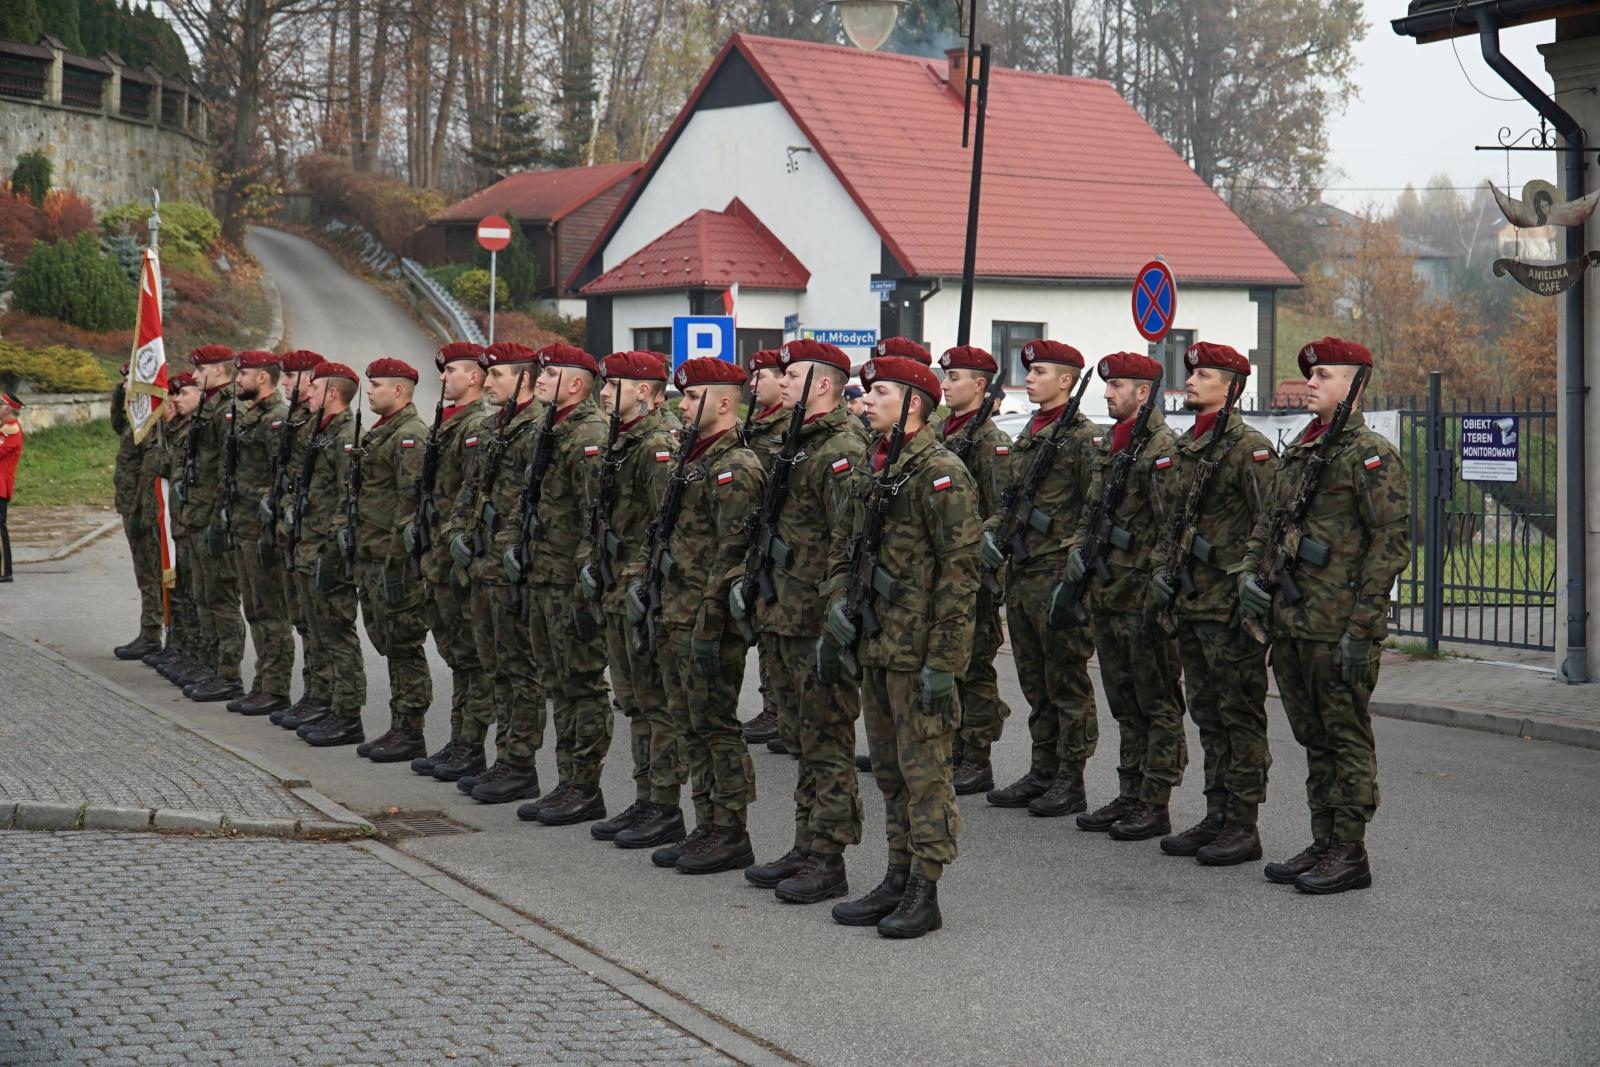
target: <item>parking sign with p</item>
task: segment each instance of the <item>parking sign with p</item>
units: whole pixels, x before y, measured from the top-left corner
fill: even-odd
[[[715,358],[736,363],[735,320],[728,316],[678,316],[673,318],[673,369],[692,358]]]

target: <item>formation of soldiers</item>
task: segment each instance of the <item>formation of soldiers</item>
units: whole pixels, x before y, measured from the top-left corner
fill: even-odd
[[[1373,360],[1363,346],[1327,337],[1299,351],[1313,422],[1281,455],[1233,413],[1251,366],[1234,348],[1203,342],[1188,350],[1184,402],[1195,424],[1179,436],[1162,419],[1162,366],[1143,354],[1113,353],[1096,364],[1114,426],[1103,430],[1079,409],[1091,375],[1076,348],[1042,339],[1021,350],[1033,418],[1013,441],[992,422],[1000,369],[989,352],[962,345],[939,357],[905,338],[889,338],[860,369],[861,416],[847,410],[853,364],[841,349],[804,338],[735,364],[627,351],[596,359],[572,345],[446,344],[435,358],[442,394],[429,425],[412,404],[418,371],[388,357],[357,371],[313,353],[195,348],[192,371],[173,376],[161,433],[118,455],[118,486],[143,599],[140,636],[115,654],[152,664],[193,698],[276,723],[314,746],[352,745],[374,763],[403,763],[486,804],[518,802],[517,817],[554,826],[589,823],[592,836],[688,875],[737,870],[784,901],[812,903],[849,895],[845,851],[862,840],[863,804],[856,777],[856,720],[864,716],[871,770],[884,800],[889,863],[880,885],[832,908],[835,921],[906,939],[940,928],[938,881],[957,853],[961,793],[1127,841],[1159,838],[1161,851],[1218,867],[1262,858],[1256,822],[1268,778],[1265,703],[1267,647],[1295,737],[1307,752],[1312,844],[1264,874],[1311,894],[1370,885],[1363,835],[1378,803],[1369,710],[1391,583],[1407,559],[1409,485],[1396,452],[1355,410]],[[758,865],[745,820],[756,794],[751,742],[798,758],[792,846]],[[990,753],[1008,717],[994,666],[1008,626],[1033,745],[1025,774],[997,789]],[[1089,657],[1096,655],[1119,738],[1117,795],[1091,812],[1082,774],[1099,738]],[[1173,834],[1167,805],[1186,768],[1185,708],[1202,738],[1206,818]],[[357,614],[389,671],[390,729],[369,742],[361,722],[367,692]],[[423,643],[430,632],[451,673],[450,740],[429,754],[422,738],[433,690]],[[627,728],[635,797],[610,818],[599,780],[619,710]],[[153,515],[165,505],[177,551],[165,641]],[[749,647],[756,646],[763,712],[741,728],[737,708]],[[543,792],[534,764],[552,717],[558,782]],[[240,679],[245,625],[257,654],[249,690]],[[150,500],[159,477],[173,484],[171,503]],[[297,635],[301,696],[291,701]]]

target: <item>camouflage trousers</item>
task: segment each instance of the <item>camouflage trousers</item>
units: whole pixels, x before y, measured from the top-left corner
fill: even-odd
[[[789,672],[784,669],[777,648],[781,638],[774,633],[763,631],[758,633],[757,660],[763,713],[771,712],[776,724],[779,738],[791,756],[798,757],[800,752],[800,740],[799,705]],[[806,834],[806,825],[797,810],[796,817],[797,841]]]
[[[1179,619],[1177,636],[1188,713],[1199,731],[1203,756],[1204,786],[1208,816],[1222,816],[1230,823],[1255,826],[1257,810],[1265,798],[1270,755],[1267,744],[1265,702],[1266,684],[1265,648],[1239,636],[1238,632],[1222,621]]]
[[[772,643],[775,674],[781,673],[786,683],[780,689],[794,696],[792,713],[796,719],[800,766],[795,798],[797,832],[794,846],[825,853],[842,853],[847,846],[861,843],[863,810],[855,765],[855,723],[860,711],[860,691],[848,678],[830,686],[822,682],[815,672],[815,638],[766,634],[761,639]]]
[[[124,532],[130,548],[135,579],[140,599],[140,639],[160,640],[163,626],[161,583],[160,544],[154,522],[144,522],[136,511],[131,510],[122,516]],[[0,577],[9,572],[0,564]]]
[[[963,710],[956,745],[965,757],[983,761],[988,759],[991,747],[1001,736],[1004,723],[1011,713],[1010,707],[999,695],[995,658],[1004,640],[998,608],[987,590],[980,588],[977,600],[973,645],[967,670],[956,683]]]
[[[955,734],[960,720],[959,697],[945,714],[932,714],[921,706],[920,674],[864,666],[861,693],[873,773],[884,799],[889,865],[914,865],[930,882],[940,879],[945,865],[955,860],[961,821],[952,784],[950,762]]]
[[[554,719],[558,779],[588,789],[597,786],[612,734],[613,716],[604,675],[606,664],[605,639],[598,622],[594,621],[588,604],[571,584],[528,584],[527,588],[529,648],[542,691],[549,696]],[[527,741],[537,751],[545,729],[545,710],[542,700],[532,715],[525,714],[526,708],[516,708],[511,721],[512,744],[522,744],[524,730],[531,734]],[[576,627],[575,613],[581,611],[588,626],[581,634]]]
[[[647,652],[635,651],[632,642],[633,628],[624,613],[608,613],[604,615],[606,645],[611,689],[629,725],[632,775],[638,801],[655,802],[651,779],[653,726],[667,716],[666,697],[656,659]],[[678,796],[675,787],[670,796],[659,803],[677,804]]]
[[[434,691],[425,648],[427,629],[423,606],[428,590],[425,582],[411,575],[407,558],[392,561],[364,560],[357,564],[361,613],[372,645],[385,659],[389,683],[391,727],[420,733]]]
[[[492,687],[485,674],[473,636],[470,614],[470,596],[459,595],[447,579],[439,582],[430,581],[423,602],[424,616],[442,658],[451,671],[451,741],[460,740],[464,721],[470,716],[489,722],[494,715]]]
[[[1337,643],[1278,637],[1272,643],[1272,665],[1282,702],[1296,740],[1306,751],[1308,772],[1306,786],[1314,838],[1334,836],[1346,841],[1362,841],[1379,804],[1376,755],[1369,708],[1371,687],[1346,684],[1338,667]],[[1374,685],[1379,667],[1380,647],[1375,642],[1370,654]]]
[[[669,712],[682,732],[682,744],[697,824],[743,827],[748,805],[755,800],[754,768],[736,715],[748,648],[743,637],[736,633],[723,633],[720,651],[721,669],[716,679],[704,679],[692,668],[691,628],[663,627],[656,650],[667,695]],[[676,768],[662,767],[659,774],[655,760],[671,763],[672,755],[663,751],[652,738],[652,784],[671,779]]]
[[[309,605],[298,571],[290,564],[281,571],[288,617],[300,642],[302,693],[326,703],[332,688],[331,675],[326,654],[312,638]]]
[[[237,561],[244,615],[255,651],[255,660],[251,692],[287,697],[291,690],[295,653],[293,630],[289,622],[284,573],[280,565],[262,566],[259,540],[240,540]]]
[[[1089,627],[1051,628],[1048,619],[1048,603],[1051,590],[1060,578],[1054,566],[1013,574],[1007,588],[1007,621],[1019,683],[1030,708],[1028,724],[1032,742],[1030,770],[1039,777],[1053,778],[1060,767],[1081,769],[1098,747],[1098,723],[1094,692],[1086,666],[1095,646],[1094,630]]]
[[[528,652],[530,645],[528,628],[515,609],[507,582],[491,575],[499,575],[498,563],[491,569],[485,558],[474,562],[471,584],[471,615],[474,640],[493,699],[476,710],[469,705],[468,716],[463,722],[463,742],[475,745],[485,743],[490,725],[496,726],[496,758],[521,769],[531,768],[542,734],[533,737],[534,747],[512,748],[512,718],[523,709],[537,709],[542,721],[546,699]]]
[[[214,638],[213,655],[208,663],[222,680],[236,682],[240,681],[240,666],[243,655],[244,626],[242,617],[236,551],[222,547],[219,534],[201,534],[196,539],[197,554],[196,565],[196,602],[201,627]]]
[[[184,534],[174,538],[176,571],[174,584],[170,591],[171,627],[168,636],[168,645],[199,661],[199,654],[203,645],[199,630],[198,616],[193,599],[192,584],[193,567],[192,556],[192,538]]]
[[[358,602],[356,587],[344,577],[343,566],[334,552],[323,557],[320,578],[315,561],[297,568],[298,592],[306,609],[311,641],[325,659],[328,688],[324,699],[335,714],[347,718],[360,716],[366,700],[366,682],[363,653],[356,625]]]
[[[201,603],[203,595],[200,558],[205,552],[203,537],[192,535],[187,538],[185,549],[180,550],[180,567],[178,582],[184,589],[192,622],[190,630],[190,647],[186,650],[197,663],[209,665],[216,661],[217,645],[215,632],[206,627]]]
[[[1187,754],[1176,643],[1163,633],[1153,618],[1145,614],[1116,614],[1100,609],[1093,617],[1093,631],[1107,701],[1120,733],[1118,776],[1120,793],[1152,804],[1167,805],[1172,789],[1181,782]]]

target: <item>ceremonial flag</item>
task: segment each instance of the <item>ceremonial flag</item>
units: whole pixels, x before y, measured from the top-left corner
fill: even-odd
[[[729,289],[725,290],[722,296],[722,303],[725,316],[734,317],[739,291],[739,287],[738,283],[734,283]]]
[[[163,584],[167,590],[175,587],[177,561],[175,542],[172,531],[170,506],[171,488],[170,480],[164,477],[157,477],[154,481],[160,562]]]
[[[156,248],[146,248],[141,269],[134,348],[130,361],[125,403],[135,443],[141,443],[157,422],[160,405],[166,401],[168,376],[162,333],[160,268]]]

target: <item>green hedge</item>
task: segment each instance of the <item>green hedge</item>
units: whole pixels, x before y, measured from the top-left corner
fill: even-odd
[[[135,323],[136,289],[120,265],[102,254],[99,239],[93,231],[84,231],[68,242],[37,242],[17,272],[12,287],[18,310],[47,317],[87,330],[98,332],[131,328]]]
[[[26,382],[42,393],[102,392],[110,390],[116,383],[104,364],[89,352],[60,345],[29,349],[7,342],[0,341],[0,381],[8,389],[13,388],[20,382]]]
[[[161,221],[159,240],[163,249],[169,249],[189,257],[204,257],[221,235],[221,224],[214,214],[201,204],[181,201],[162,202],[160,211]],[[108,235],[123,233],[131,234],[143,244],[147,236],[147,221],[152,209],[147,202],[131,201],[106,211],[101,217],[101,224]]]

